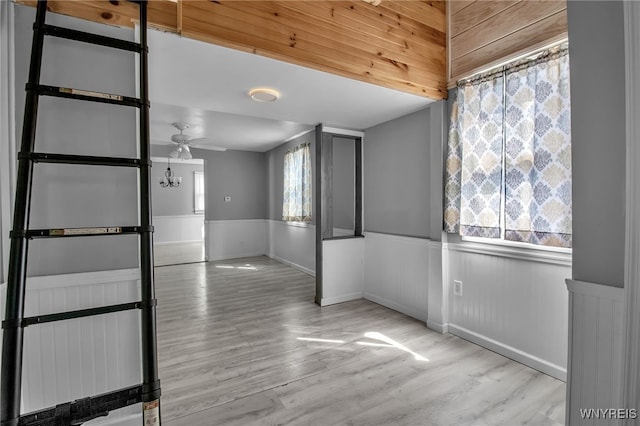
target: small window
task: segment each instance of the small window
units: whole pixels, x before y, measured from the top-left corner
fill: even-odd
[[[310,147],[308,143],[297,146],[293,149],[286,152],[284,159],[284,177],[283,200],[283,207],[282,220],[285,221],[310,223],[312,219],[311,214],[312,187],[311,186],[311,164]]]
[[[204,181],[204,173],[201,171],[194,171],[194,213],[199,214],[204,213],[205,209]]]

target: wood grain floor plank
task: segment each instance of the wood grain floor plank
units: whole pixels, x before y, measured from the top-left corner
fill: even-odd
[[[232,260],[156,268],[159,366],[162,383],[162,422],[168,426],[253,425],[291,424],[296,425],[508,425],[512,424],[559,425],[564,419],[564,383],[452,335],[442,335],[427,329],[424,323],[366,300],[359,300],[321,308],[313,303],[315,278],[265,257]]]

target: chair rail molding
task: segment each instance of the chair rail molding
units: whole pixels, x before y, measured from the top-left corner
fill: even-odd
[[[623,402],[627,408],[640,408],[636,405],[640,399],[640,265],[638,261],[640,257],[640,170],[637,165],[640,160],[640,123],[637,119],[640,112],[640,2],[624,2],[624,19],[626,71],[626,148],[627,152],[626,175],[626,235],[625,282],[626,304],[624,361],[623,366]],[[635,424],[636,420],[626,419],[625,424]]]

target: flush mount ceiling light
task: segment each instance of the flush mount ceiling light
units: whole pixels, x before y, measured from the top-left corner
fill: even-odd
[[[249,91],[249,96],[254,100],[260,102],[273,102],[277,100],[280,96],[279,92],[273,89],[265,88],[256,88]]]

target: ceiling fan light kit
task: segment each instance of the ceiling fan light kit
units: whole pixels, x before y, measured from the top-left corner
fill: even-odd
[[[175,122],[171,124],[179,131],[179,134],[175,134],[171,136],[171,142],[178,145],[168,154],[170,158],[186,160],[192,159],[192,155],[189,147],[195,147],[218,151],[224,151],[227,149],[211,145],[210,144],[210,140],[206,138],[192,138],[188,135],[187,135],[182,132],[190,127],[189,123],[181,122]]]

